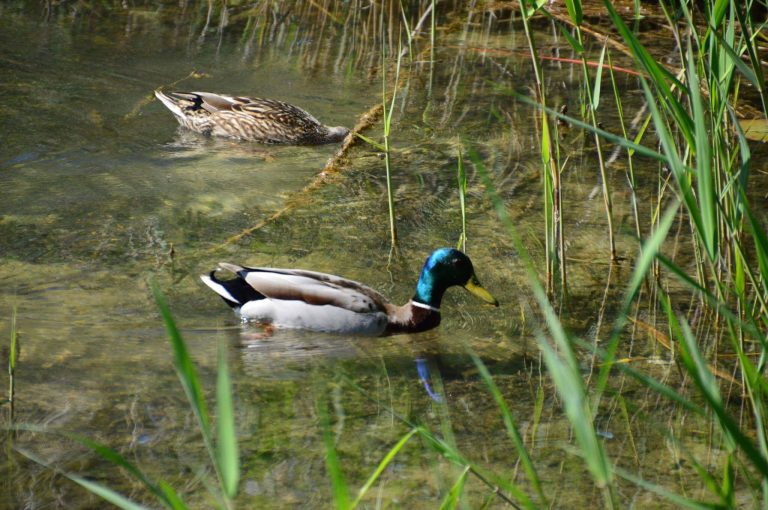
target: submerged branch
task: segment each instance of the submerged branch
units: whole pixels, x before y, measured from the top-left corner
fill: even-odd
[[[328,160],[323,168],[310,183],[287,199],[285,205],[257,223],[228,238],[223,242],[210,248],[207,252],[213,252],[223,248],[228,245],[238,242],[276,220],[294,209],[307,203],[311,195],[326,184],[332,177],[340,173],[345,167],[345,160],[351,147],[359,141],[356,135],[369,128],[379,119],[383,112],[382,104],[378,103],[363,113],[338,151]]]

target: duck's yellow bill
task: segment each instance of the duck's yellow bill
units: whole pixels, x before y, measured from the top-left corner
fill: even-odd
[[[491,295],[485,288],[481,286],[476,276],[473,276],[464,286],[469,292],[481,299],[495,306],[499,306],[498,300]]]

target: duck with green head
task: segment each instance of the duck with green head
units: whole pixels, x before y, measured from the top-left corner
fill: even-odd
[[[426,331],[439,325],[441,320],[440,307],[443,294],[450,286],[461,286],[481,299],[498,307],[498,301],[478,282],[471,260],[463,252],[450,248],[439,248],[426,259],[413,298],[403,306],[392,305],[383,295],[363,284],[334,275],[297,269],[250,268],[222,262],[217,269],[226,270],[234,274],[234,278],[223,280],[217,278],[215,269],[208,275],[201,276],[202,281],[217,294],[244,319],[286,328],[296,328],[327,332],[376,336]]]

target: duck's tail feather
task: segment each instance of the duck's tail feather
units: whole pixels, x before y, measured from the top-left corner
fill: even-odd
[[[248,302],[263,299],[265,296],[258,292],[239,276],[229,280],[220,280],[215,275],[215,271],[211,271],[210,275],[201,275],[201,280],[210,288],[215,292],[232,308],[238,308]]]
[[[178,100],[170,95],[163,92],[159,90],[155,90],[154,93],[157,98],[178,118],[183,118],[184,114],[178,104]]]

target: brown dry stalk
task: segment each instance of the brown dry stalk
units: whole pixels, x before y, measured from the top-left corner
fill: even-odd
[[[257,223],[228,238],[223,242],[210,248],[208,252],[216,251],[228,245],[239,241],[296,208],[307,203],[314,192],[325,185],[330,179],[340,173],[344,166],[344,162],[350,149],[359,140],[356,134],[363,132],[376,122],[383,113],[383,104],[377,104],[362,115],[338,151],[328,160],[323,168],[310,183],[287,199],[285,205]]]

